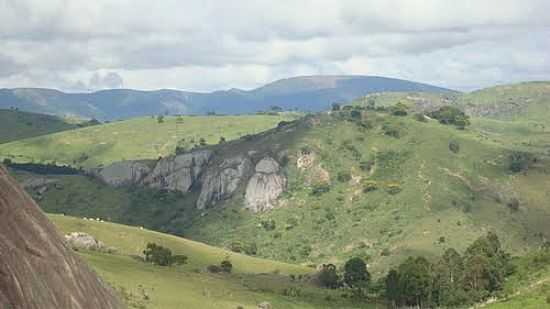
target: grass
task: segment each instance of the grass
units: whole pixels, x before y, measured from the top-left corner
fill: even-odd
[[[257,133],[274,127],[281,121],[294,118],[294,114],[284,113],[279,115],[208,116],[167,116],[162,123],[158,122],[156,117],[144,117],[67,131],[49,135],[15,141],[0,146],[0,157],[9,158],[16,162],[55,162],[59,164],[69,164],[74,166],[93,167],[124,160],[154,159],[174,153],[176,146],[181,140],[185,139],[184,145],[190,147],[199,143],[201,137],[208,144],[217,144],[222,136],[228,141],[245,135]]]
[[[0,109],[0,144],[7,143],[13,141],[52,133],[76,128],[76,125],[65,122],[64,120],[54,116],[24,112],[16,110],[11,110]]]
[[[106,244],[117,248],[117,254],[106,254],[95,252],[78,252],[103,279],[115,287],[131,308],[163,309],[176,308],[236,308],[240,305],[244,308],[255,308],[260,302],[268,301],[276,308],[369,308],[369,304],[355,304],[347,299],[340,298],[338,291],[320,289],[304,281],[294,281],[289,278],[288,274],[303,275],[311,273],[312,269],[300,266],[260,259],[230,252],[185,239],[138,228],[105,222],[92,221],[57,215],[48,215],[61,232],[66,233],[77,231],[89,233]],[[147,242],[154,242],[170,248],[176,253],[188,255],[189,263],[183,266],[171,267],[162,267],[150,265],[131,257],[140,254]],[[208,274],[205,270],[206,265],[218,263],[228,256],[234,267],[231,275]],[[285,297],[285,291],[299,291],[299,295]]]

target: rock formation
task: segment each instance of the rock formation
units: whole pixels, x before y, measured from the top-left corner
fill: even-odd
[[[245,201],[245,207],[255,212],[261,212],[275,208],[275,203],[277,199],[284,190],[285,189],[287,180],[285,176],[280,173],[280,166],[272,157],[265,157],[256,164],[255,173],[250,179],[246,188]]]
[[[67,247],[53,225],[48,220],[35,203],[5,170],[0,165],[0,308],[21,309],[49,309],[53,308],[74,309],[100,309],[122,308],[121,304],[110,289]]]
[[[123,161],[121,162],[116,162],[112,164],[107,167],[100,170],[98,176],[105,182],[113,186],[118,186],[134,184],[138,183],[150,172],[150,168],[147,164],[137,161]]]

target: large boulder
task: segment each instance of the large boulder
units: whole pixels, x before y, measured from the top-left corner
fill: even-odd
[[[110,185],[115,186],[138,184],[151,170],[147,164],[137,161],[123,161],[119,162],[116,162],[101,169],[97,173],[97,175],[101,180]]]
[[[123,307],[111,289],[102,282],[93,271],[74,254],[67,246],[53,225],[48,220],[36,204],[20,186],[9,176],[4,168],[0,166],[0,308],[23,309],[49,309],[53,308],[80,309],[110,309]]]
[[[250,179],[247,186],[245,196],[245,208],[252,210],[254,212],[260,212],[270,210],[275,208],[277,200],[281,193],[285,190],[287,181],[286,177],[280,173],[280,166],[272,157],[265,157],[256,164],[255,173]]]
[[[200,150],[194,152],[178,155],[177,156],[164,158],[159,161],[151,173],[144,179],[143,183],[147,186],[160,189],[164,189],[183,192],[188,192],[192,186],[192,185],[196,183],[199,177],[204,170],[212,155],[212,152],[208,150]]]
[[[216,202],[230,198],[244,180],[249,178],[252,171],[253,162],[246,156],[241,155],[224,160],[218,165],[210,166],[202,183],[201,191],[197,203],[197,209],[203,209],[215,204]]]
[[[100,241],[96,239],[92,236],[86,233],[80,232],[73,232],[65,235],[65,239],[68,244],[74,249],[81,249],[97,251],[101,251],[106,250],[106,246]]]

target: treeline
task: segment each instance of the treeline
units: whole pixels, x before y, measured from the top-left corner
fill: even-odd
[[[510,255],[503,250],[496,234],[490,233],[477,239],[461,256],[455,249],[448,249],[434,264],[423,257],[410,257],[402,263],[395,269],[390,270],[385,279],[385,296],[392,308],[411,307],[427,308],[440,307],[454,307],[467,305],[485,300],[502,289],[506,277],[512,274],[514,270],[510,259]]]
[[[2,163],[6,166],[16,170],[31,172],[36,174],[49,175],[74,175],[83,173],[83,171],[67,165],[58,165],[54,163],[40,164],[42,163],[15,163],[8,159],[4,159]]]

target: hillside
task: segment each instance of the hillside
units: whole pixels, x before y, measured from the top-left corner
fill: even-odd
[[[267,301],[276,308],[359,308],[350,301],[338,297],[338,291],[317,288],[306,280],[291,280],[290,275],[300,277],[313,273],[311,268],[260,259],[227,251],[184,239],[136,227],[56,215],[49,215],[51,219],[63,233],[78,232],[88,233],[109,246],[116,248],[116,252],[111,254],[88,251],[79,251],[80,256],[86,260],[100,275],[118,290],[127,302],[130,308],[163,309],[170,308],[221,308],[233,309],[241,306],[245,308],[255,308],[259,303]],[[133,257],[141,255],[146,244],[151,242],[170,248],[174,253],[188,255],[188,263],[182,266],[163,267],[150,265]],[[232,274],[212,274],[205,271],[208,265],[217,264],[227,257],[233,265]],[[291,290],[300,292],[293,295],[286,292]],[[363,303],[361,308],[370,308]]]
[[[206,144],[217,144],[223,136],[228,141],[249,134],[254,134],[274,127],[281,121],[293,119],[296,115],[288,113],[273,115],[215,116],[166,116],[160,123],[156,117],[146,117],[114,122],[27,139],[20,140],[0,145],[0,157],[23,162],[56,162],[60,164],[69,164],[74,166],[95,167],[99,165],[125,160],[155,159],[162,156],[173,154],[177,145],[189,148],[199,144],[203,138]]]
[[[78,127],[57,117],[48,115],[25,112],[9,109],[0,109],[0,144],[31,137],[48,134],[71,129]]]
[[[90,308],[118,309],[123,307],[113,292],[111,288],[106,286],[88,266],[67,247],[55,228],[36,204],[24,191],[7,172],[4,167],[0,166],[0,233],[0,308],[24,308],[40,309],[59,308],[75,309]]]
[[[106,90],[90,93],[64,93],[56,90],[46,89],[0,89],[0,108],[18,108],[22,110],[55,114],[62,116],[79,116],[85,118],[96,118],[102,120],[111,120],[162,114],[166,112],[173,114],[205,114],[209,112],[215,112],[219,114],[241,114],[267,110],[274,105],[287,109],[297,109],[303,111],[318,111],[326,109],[334,102],[347,101],[372,92],[391,91],[409,91],[450,92],[450,90],[429,85],[403,80],[372,76],[306,76],[280,80],[252,90],[243,90],[235,89],[202,93],[173,90],[141,91],[124,89]]]
[[[389,267],[411,254],[434,256],[451,247],[460,250],[488,230],[496,230],[508,251],[519,253],[538,246],[550,233],[547,223],[550,218],[547,188],[550,184],[547,149],[550,133],[523,124],[474,119],[471,126],[463,130],[431,120],[425,122],[416,120],[413,115],[394,116],[384,111],[362,111],[357,119],[349,110],[335,113],[316,115],[263,133],[158,161],[149,161],[137,165],[115,164],[98,171],[99,180],[75,176],[52,176],[60,185],[51,184],[45,192],[33,191],[45,210],[82,216],[99,217],[181,235],[223,247],[257,246],[257,256],[297,263],[342,262],[353,255],[367,258],[375,276],[382,276]],[[520,172],[511,171],[512,156],[516,151],[526,152],[538,158]],[[160,188],[177,190],[173,192],[156,191]],[[524,144],[525,139],[532,139],[532,144]],[[21,175],[21,180],[33,176]],[[191,167],[184,162],[195,162]]]

